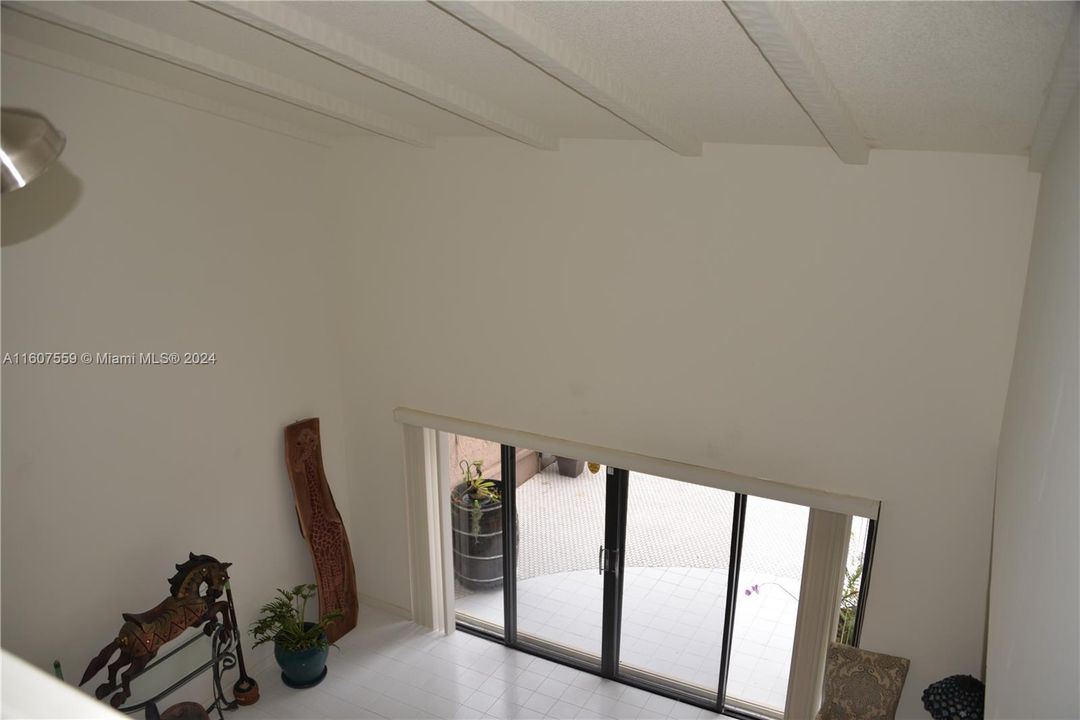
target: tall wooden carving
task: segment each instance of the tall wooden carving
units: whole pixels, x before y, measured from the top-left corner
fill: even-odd
[[[322,458],[318,418],[311,418],[288,425],[285,430],[286,461],[296,501],[296,508],[302,536],[308,541],[311,550],[319,593],[320,616],[335,610],[342,612],[342,618],[330,625],[327,632],[328,638],[332,643],[356,626],[358,612],[358,604],[354,566],[346,532],[326,479]]]

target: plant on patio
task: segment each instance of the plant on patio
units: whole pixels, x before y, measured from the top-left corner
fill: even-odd
[[[455,501],[462,505],[471,506],[472,510],[472,518],[471,529],[473,537],[477,537],[480,532],[480,525],[483,507],[490,504],[498,504],[501,500],[501,496],[496,486],[496,480],[483,478],[482,469],[482,461],[474,461],[462,460],[460,464],[463,473],[462,482],[455,490]]]
[[[846,572],[840,600],[840,613],[836,641],[841,644],[852,645],[854,638],[854,632],[859,599],[863,562],[860,554],[855,570]]]

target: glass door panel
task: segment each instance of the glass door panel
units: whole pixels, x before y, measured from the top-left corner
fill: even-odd
[[[459,622],[480,629],[501,634],[504,625],[503,528],[501,469],[501,444],[462,435],[449,434],[447,438],[448,454],[446,472],[449,487],[456,616]]]
[[[869,534],[871,521],[866,517],[853,516],[849,541],[849,547],[844,580],[841,591],[840,612],[836,642],[848,645],[858,645],[858,620],[866,562],[867,539]]]
[[[783,716],[798,609],[809,508],[617,468],[589,467],[587,462],[451,435],[450,485],[457,612],[460,624],[501,636],[505,643],[651,690],[665,690],[704,707],[716,703],[718,685],[725,692],[722,705],[767,717]],[[850,638],[861,587],[862,552],[867,523],[856,521],[845,589],[852,599],[838,630],[841,640]]]
[[[693,686],[715,697],[722,654],[728,572],[735,493],[636,472],[629,475],[621,623],[620,670],[643,671],[658,680]]]
[[[517,635],[522,643],[539,643],[556,653],[564,652],[599,663],[601,655],[604,609],[604,575],[598,571],[599,550],[605,539],[606,480],[604,467],[595,473],[581,460],[539,454],[536,471],[525,478],[519,474],[515,497],[519,531],[516,561]]]
[[[738,587],[727,683],[727,699],[733,704],[743,703],[782,713],[785,705],[802,575],[809,507],[749,496],[747,500]]]

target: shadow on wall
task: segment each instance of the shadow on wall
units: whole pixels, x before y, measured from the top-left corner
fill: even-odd
[[[3,220],[0,241],[4,247],[17,244],[41,234],[56,224],[73,209],[82,193],[82,182],[60,161],[25,187],[5,194],[2,203]]]

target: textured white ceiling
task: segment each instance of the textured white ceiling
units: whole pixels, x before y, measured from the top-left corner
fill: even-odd
[[[1030,142],[1073,3],[1035,2],[810,2],[794,4],[796,14],[827,72],[862,132],[874,147],[1023,154]],[[576,50],[588,55],[651,106],[701,141],[823,146],[823,138],[721,2],[519,2],[514,7]],[[291,7],[532,122],[557,137],[648,140],[638,130],[430,3],[422,2],[296,2]],[[438,136],[490,136],[492,131],[204,7],[186,2],[98,2],[95,7],[328,92]],[[315,130],[332,136],[363,134],[359,128],[5,9],[3,35],[16,37]]]
[[[429,3],[413,2],[310,2],[301,7],[305,13],[343,29],[383,51],[404,59],[451,83],[467,88],[563,137],[598,138],[644,138],[640,133],[539,70]]]
[[[574,44],[585,49],[617,76],[627,78],[637,90],[666,115],[676,118],[702,141],[719,142],[809,145],[825,144],[820,135],[722,3],[698,2],[524,2],[522,10]]]
[[[94,2],[95,7],[224,54],[233,56],[252,64],[321,89],[330,91],[356,103],[440,135],[487,135],[484,129],[405,94],[342,67],[202,6],[186,2]]]
[[[808,2],[792,4],[832,81],[849,106],[855,120],[873,146],[902,149],[964,151],[1015,154],[1026,154],[1074,5],[1069,2]]]
[[[141,77],[166,88],[174,88],[189,92],[248,111],[333,137],[342,137],[364,133],[361,129],[245,89],[234,86],[176,66],[4,8],[2,12],[2,24],[5,43],[8,37],[15,37],[46,48],[55,49],[67,56]],[[13,52],[8,46],[3,45],[4,52]]]

